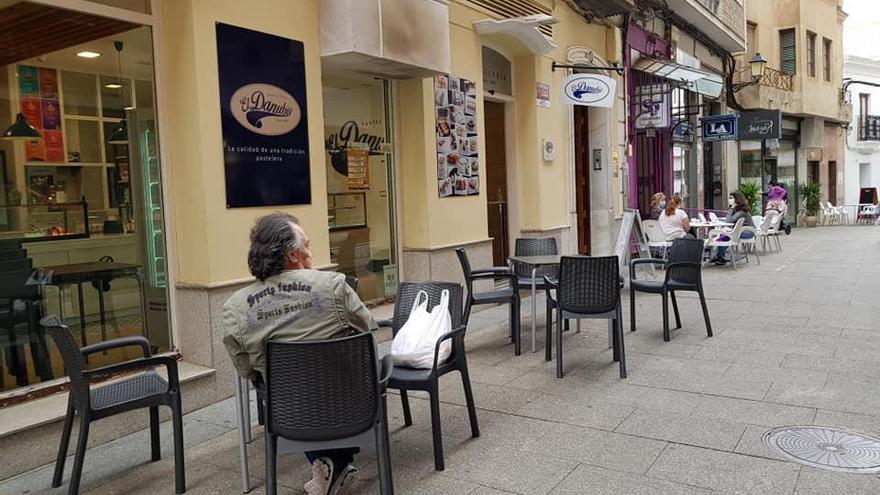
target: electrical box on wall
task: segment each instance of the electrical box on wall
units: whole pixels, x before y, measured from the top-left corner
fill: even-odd
[[[555,141],[551,139],[542,139],[543,161],[551,161],[555,160],[556,156],[556,148]]]

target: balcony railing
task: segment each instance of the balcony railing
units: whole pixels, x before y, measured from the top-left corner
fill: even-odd
[[[793,91],[794,87],[794,76],[772,68],[766,67],[763,76],[757,84],[753,82],[748,85],[755,84],[762,86],[773,88],[785,91]],[[743,85],[751,81],[750,69],[747,67],[736,73],[736,78],[739,83]]]
[[[861,141],[880,141],[880,115],[864,115],[859,119],[858,134],[858,139]]]

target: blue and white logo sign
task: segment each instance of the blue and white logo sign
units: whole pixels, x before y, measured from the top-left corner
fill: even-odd
[[[613,105],[614,97],[616,93],[616,80],[606,76],[591,74],[574,74],[567,77],[563,83],[562,87],[563,91],[563,99],[572,104],[597,107],[609,108]]]
[[[301,120],[301,110],[296,100],[284,90],[274,85],[258,83],[244,85],[234,93],[230,102],[231,113],[242,126],[258,134],[269,136],[276,136],[285,134],[295,129]]]
[[[704,142],[724,141],[737,139],[738,129],[738,119],[736,114],[727,114],[725,115],[709,116],[701,118],[702,132],[702,138]]]

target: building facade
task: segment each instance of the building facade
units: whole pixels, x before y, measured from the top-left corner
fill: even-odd
[[[848,96],[853,108],[852,117],[846,138],[845,204],[862,204],[861,188],[880,188],[880,121],[877,117],[880,94],[880,88],[869,84],[880,84],[880,60],[849,55],[845,58],[843,78],[870,83],[868,84],[852,83],[848,89]]]
[[[14,123],[21,112],[26,132],[17,141],[2,141],[8,210],[2,237],[19,246],[33,267],[50,267],[59,273],[80,262],[121,262],[134,280],[108,279],[110,265],[92,266],[84,284],[57,277],[42,289],[48,312],[61,314],[83,345],[123,335],[147,335],[156,351],[180,355],[185,409],[194,410],[232,395],[233,370],[222,344],[221,309],[228,296],[251,281],[246,262],[249,229],[257,217],[278,210],[296,215],[310,236],[315,266],[358,276],[361,299],[377,303],[394,296],[399,279],[463,280],[454,249],[465,246],[474,267],[503,263],[518,237],[556,237],[562,253],[610,254],[616,224],[629,200],[626,81],[612,67],[625,65],[619,14],[634,10],[632,2],[615,2],[614,17],[588,22],[583,2],[544,0],[378,0],[262,0],[256,4],[223,0],[109,0],[68,3],[61,0],[35,0],[0,8],[0,17],[81,24],[78,36],[27,43],[42,26],[22,22],[4,35],[5,47],[26,46],[29,50],[2,54],[6,78],[0,78],[0,120]],[[0,450],[22,452],[0,468],[0,479],[52,461],[66,404],[62,362],[52,346],[33,333],[33,346],[13,345],[14,361],[3,362]],[[294,147],[279,150],[235,144],[226,124],[241,103],[271,110],[283,126],[295,106],[301,119],[290,125],[300,140]],[[286,104],[228,98],[229,81],[276,77],[275,52],[235,52],[249,43],[288,47],[293,55],[293,80]],[[266,201],[275,184],[247,190],[251,176],[230,179],[230,165],[252,154],[262,163],[297,163],[297,205]],[[605,106],[575,106],[563,99],[562,84],[574,73],[602,75],[609,88]],[[96,444],[146,426],[145,416],[109,418],[94,434]],[[101,363],[130,359],[128,354],[114,352],[92,358]],[[257,127],[243,113],[237,125]]]
[[[842,89],[843,66],[842,31],[846,15],[839,0],[822,0],[813,2],[750,2],[746,4],[748,49],[737,60],[742,70],[735,75],[740,87],[735,99],[744,109],[780,111],[779,130],[772,139],[740,140],[739,181],[755,184],[766,192],[771,181],[779,181],[790,191],[789,220],[794,221],[799,203],[797,191],[799,185],[808,182],[820,183],[823,200],[838,204],[844,200],[844,162],[846,125],[850,122],[850,108],[843,98]],[[748,63],[758,52],[768,61],[763,77],[757,81],[753,80],[748,70]]]

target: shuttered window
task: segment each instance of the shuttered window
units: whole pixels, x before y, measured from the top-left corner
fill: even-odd
[[[809,76],[814,77],[816,76],[816,34],[808,31],[807,34],[807,72]]]
[[[792,75],[796,73],[797,62],[796,53],[796,37],[794,29],[780,30],[780,70],[784,73]]]
[[[831,81],[831,66],[832,56],[831,52],[832,46],[832,40],[825,38],[823,40],[823,63],[824,81]]]

